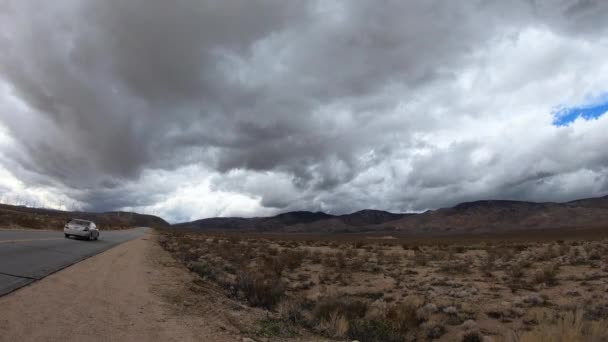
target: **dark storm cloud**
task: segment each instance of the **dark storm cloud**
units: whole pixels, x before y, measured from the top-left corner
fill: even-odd
[[[415,136],[418,132],[430,132],[445,126],[445,115],[419,109],[410,94],[454,80],[478,52],[493,40],[528,26],[548,27],[556,32],[593,39],[604,33],[607,6],[602,1],[448,1],[346,1],[342,2],[288,1],[164,1],[158,0],[102,1],[1,1],[0,72],[12,95],[23,103],[13,111],[3,111],[0,117],[19,146],[7,152],[13,172],[19,168],[29,171],[21,176],[27,184],[59,183],[72,197],[93,209],[145,205],[157,200],[164,190],[131,189],[133,196],[127,194],[128,186],[146,170],[171,170],[194,163],[222,174],[234,169],[285,174],[302,194],[279,196],[265,190],[260,201],[266,207],[288,207],[292,204],[312,209],[333,190],[340,201],[372,206],[373,198],[354,198],[351,190],[342,188],[359,175],[419,144]],[[417,188],[441,188],[482,177],[472,161],[459,162],[479,146],[470,141],[445,150],[435,149],[429,158],[412,157],[413,172],[405,182]],[[220,177],[214,180],[217,189],[243,190]],[[427,201],[414,207],[433,206],[438,201]],[[344,210],[350,205],[335,205],[335,210]],[[363,192],[366,185],[352,186]],[[139,204],[137,197],[150,197]],[[394,201],[402,204],[405,194]],[[438,170],[450,168],[448,175]],[[260,188],[250,193],[259,196]]]
[[[289,6],[275,9],[273,2],[234,2],[224,5],[194,1],[132,1],[90,2],[60,3],[56,8],[50,4],[48,13],[25,2],[13,2],[5,16],[14,24],[4,40],[6,54],[2,59],[2,71],[9,79],[15,93],[37,112],[28,118],[10,117],[7,123],[19,136],[32,129],[31,121],[54,126],[34,139],[23,139],[21,143],[40,172],[70,182],[75,179],[88,182],[95,171],[121,177],[132,177],[154,160],[158,152],[174,153],[172,141],[163,141],[163,134],[179,131],[201,116],[209,117],[204,112],[217,110],[216,98],[221,98],[223,82],[217,66],[219,54],[247,49],[251,43],[278,28],[283,21],[291,19]],[[64,147],[77,144],[76,151]]]

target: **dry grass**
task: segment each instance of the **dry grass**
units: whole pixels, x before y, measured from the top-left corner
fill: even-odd
[[[608,321],[593,321],[585,320],[583,311],[579,309],[580,310],[557,313],[558,312],[543,312],[539,320],[539,325],[535,327],[532,331],[523,333],[517,340],[519,342],[601,342],[608,341]]]

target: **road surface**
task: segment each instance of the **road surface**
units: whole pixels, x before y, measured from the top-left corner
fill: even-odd
[[[0,296],[4,295],[75,263],[142,235],[148,228],[138,228],[129,230],[115,231],[101,231],[99,241],[78,240],[65,238],[62,231],[10,230],[0,230]]]
[[[201,279],[177,261],[157,243],[157,235],[151,229],[140,237],[114,247],[48,276],[28,286],[0,298],[0,342],[30,341],[45,342],[122,342],[154,341],[173,342],[205,341],[222,342],[243,342],[241,323],[244,319],[250,322],[259,317],[259,312],[246,311],[239,305],[225,297],[223,289],[196,285],[195,281]]]

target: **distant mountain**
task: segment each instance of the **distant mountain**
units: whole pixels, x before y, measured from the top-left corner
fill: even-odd
[[[432,233],[432,234],[489,233],[506,232],[528,230],[541,230],[558,228],[581,229],[603,227],[608,227],[608,197],[602,197],[575,201],[564,203],[543,203],[512,201],[480,201],[463,203],[452,207],[410,216],[382,224],[383,228],[415,234]]]
[[[499,200],[486,200],[462,203],[450,208],[445,208],[418,214],[398,214],[375,210],[364,210],[345,215],[331,215],[319,212],[290,212],[271,217],[241,218],[212,218],[178,224],[172,227],[190,229],[243,231],[254,232],[298,232],[305,233],[348,232],[389,232],[418,235],[430,235],[496,233],[565,228],[572,229],[580,229],[608,227],[608,196],[597,198],[584,199],[563,203],[545,203]]]
[[[170,225],[164,220],[156,216],[140,214],[128,212],[116,212],[94,213],[86,212],[64,211],[49,209],[29,208],[29,207],[0,204],[0,227],[16,227],[40,229],[61,229],[67,221],[73,218],[79,218],[93,221],[102,229],[120,229],[143,226],[152,227],[167,227]]]
[[[378,224],[395,220],[411,215],[412,214],[397,214],[384,211],[366,209],[349,214],[345,215],[337,216],[341,221],[348,225],[357,226],[368,226]]]
[[[608,209],[608,196],[604,196],[604,197],[585,199],[577,200],[565,203],[568,205],[574,207],[600,208],[607,209]]]
[[[366,227],[373,227],[379,224],[401,218],[405,214],[395,214],[383,211],[373,210],[363,210],[358,212],[346,215],[332,215],[320,212],[313,212],[303,211],[289,212],[270,217],[238,218],[211,218],[172,225],[176,228],[216,230],[259,231],[311,232],[359,231]]]

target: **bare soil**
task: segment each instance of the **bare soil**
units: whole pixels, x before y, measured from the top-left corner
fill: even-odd
[[[220,303],[224,298],[193,284],[194,277],[157,245],[155,234],[147,234],[140,238],[126,243],[70,267],[0,299],[0,341],[242,341],[242,334],[230,321],[239,321],[237,314],[232,315],[224,310],[226,303]]]

